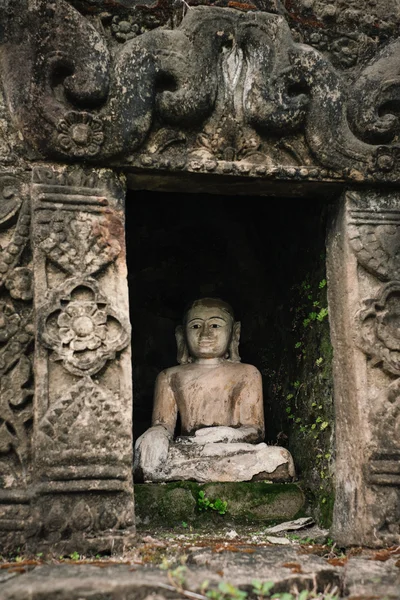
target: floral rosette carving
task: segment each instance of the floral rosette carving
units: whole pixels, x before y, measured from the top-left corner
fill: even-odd
[[[108,301],[100,294],[97,284],[94,280],[74,280],[67,281],[62,290],[55,292],[52,299],[46,306],[42,308],[38,323],[39,335],[43,344],[55,353],[52,359],[62,361],[64,367],[71,373],[81,376],[91,376],[103,368],[107,361],[113,359],[116,353],[128,345],[130,338],[130,328],[128,323],[112,309]]]
[[[392,171],[398,171],[400,167],[400,146],[396,145],[397,146],[378,146],[371,156],[369,164],[369,170],[373,173],[378,172],[388,173]]]
[[[369,307],[361,311],[358,316],[361,327],[360,335],[358,340],[360,348],[372,359],[373,366],[380,365],[388,373],[399,376],[400,374],[400,281],[396,281],[388,284],[383,287],[378,298],[368,301]]]
[[[112,20],[111,29],[112,33],[117,40],[119,42],[123,43],[127,41],[136,37],[141,31],[140,26],[134,22],[133,17],[131,16],[125,18],[118,15],[115,15]]]
[[[94,156],[98,154],[104,141],[103,125],[101,120],[86,112],[82,112],[70,111],[58,124],[58,142],[63,151],[70,155],[75,157]]]

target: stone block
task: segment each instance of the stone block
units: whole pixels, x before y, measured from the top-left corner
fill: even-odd
[[[304,505],[304,495],[300,487],[296,484],[276,484],[261,482],[210,483],[201,485],[191,481],[162,484],[135,484],[135,504],[137,524],[143,526],[175,526],[183,521],[196,526],[210,525],[266,523],[274,521],[287,520],[300,515]],[[198,499],[201,491],[212,503],[218,499],[227,503],[226,513],[222,515],[212,508],[200,511]]]

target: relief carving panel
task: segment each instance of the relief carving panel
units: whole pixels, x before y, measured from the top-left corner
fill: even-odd
[[[34,257],[36,273],[35,295],[37,352],[35,366],[40,378],[37,383],[35,477],[36,499],[34,513],[38,526],[33,543],[74,544],[87,548],[110,548],[116,543],[123,542],[125,531],[133,527],[133,491],[131,467],[132,451],[130,333],[124,250],[123,183],[109,171],[84,171],[76,168],[36,167],[33,173],[32,193],[34,232]]]
[[[330,261],[332,286],[338,286],[331,293],[333,339],[336,349],[336,381],[338,448],[338,474],[337,503],[334,529],[340,540],[348,544],[352,539],[368,545],[399,544],[400,540],[400,278],[400,196],[396,190],[360,190],[346,193],[344,223],[344,241],[340,243],[336,233],[331,239],[330,250],[333,257]],[[354,352],[354,342],[363,354]],[[343,461],[348,461],[350,468],[342,466]],[[346,321],[345,331],[339,332]]]
[[[25,539],[25,532],[29,524],[29,488],[31,481],[31,461],[33,406],[33,374],[32,364],[33,336],[32,309],[32,273],[31,254],[29,242],[30,230],[30,206],[27,182],[24,175],[14,172],[0,171],[0,546],[6,550],[14,544],[23,543]]]
[[[374,57],[367,51],[360,63],[349,58],[358,48],[358,41],[348,36],[347,25],[341,22],[344,34],[333,41],[328,53],[321,39],[322,20],[317,33],[295,29],[297,23],[279,2],[263,3],[263,10],[225,8],[213,6],[183,6],[179,17],[172,5],[169,19],[163,18],[157,4],[147,11],[134,6],[122,8],[114,14],[110,6],[96,17],[85,16],[85,6],[79,3],[79,10],[64,0],[48,6],[48,2],[26,0],[26,10],[6,20],[1,64],[8,103],[17,123],[23,124],[24,136],[43,156],[72,160],[84,160],[102,164],[111,160],[141,168],[158,168],[260,176],[332,178],[396,181],[399,174],[399,122],[397,117],[399,61],[399,41],[390,30],[392,38],[375,50]],[[353,78],[345,76],[342,69],[356,65]],[[24,75],[30,86],[20,86],[20,78]]]

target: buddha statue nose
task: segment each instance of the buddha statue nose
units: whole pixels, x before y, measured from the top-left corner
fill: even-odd
[[[210,326],[206,324],[205,323],[201,330],[200,335],[200,339],[208,338],[210,335]]]

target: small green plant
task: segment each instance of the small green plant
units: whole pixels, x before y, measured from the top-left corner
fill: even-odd
[[[185,583],[186,577],[187,569],[188,568],[183,565],[181,565],[172,570],[168,571],[168,577],[171,582],[176,588],[180,590],[183,589]]]
[[[183,528],[187,528],[188,527],[188,523],[184,521],[183,520],[181,524]]]
[[[206,497],[204,490],[200,490],[198,495],[197,504],[199,511],[213,510],[217,512],[221,515],[226,514],[227,510],[227,502],[222,500],[219,498],[213,501]]]
[[[216,589],[205,590],[205,595],[212,600],[245,600],[248,595],[246,591],[241,590],[228,582],[222,582],[219,583]]]
[[[291,591],[292,592],[279,592],[271,595],[271,592],[274,586],[274,582],[262,582],[258,580],[253,580],[253,593],[259,598],[267,598],[273,600],[339,600],[339,596],[336,595],[336,589],[331,591],[327,588],[324,592],[318,593],[314,591],[305,590],[299,591],[295,585]]]
[[[76,551],[75,551],[69,555],[70,559],[76,561],[78,561],[80,558],[80,554]]]
[[[274,582],[269,581],[265,582],[263,582],[259,580],[252,580],[253,590],[252,590],[254,594],[255,594],[259,597],[265,597],[265,596],[269,597],[271,591],[274,586]]]

